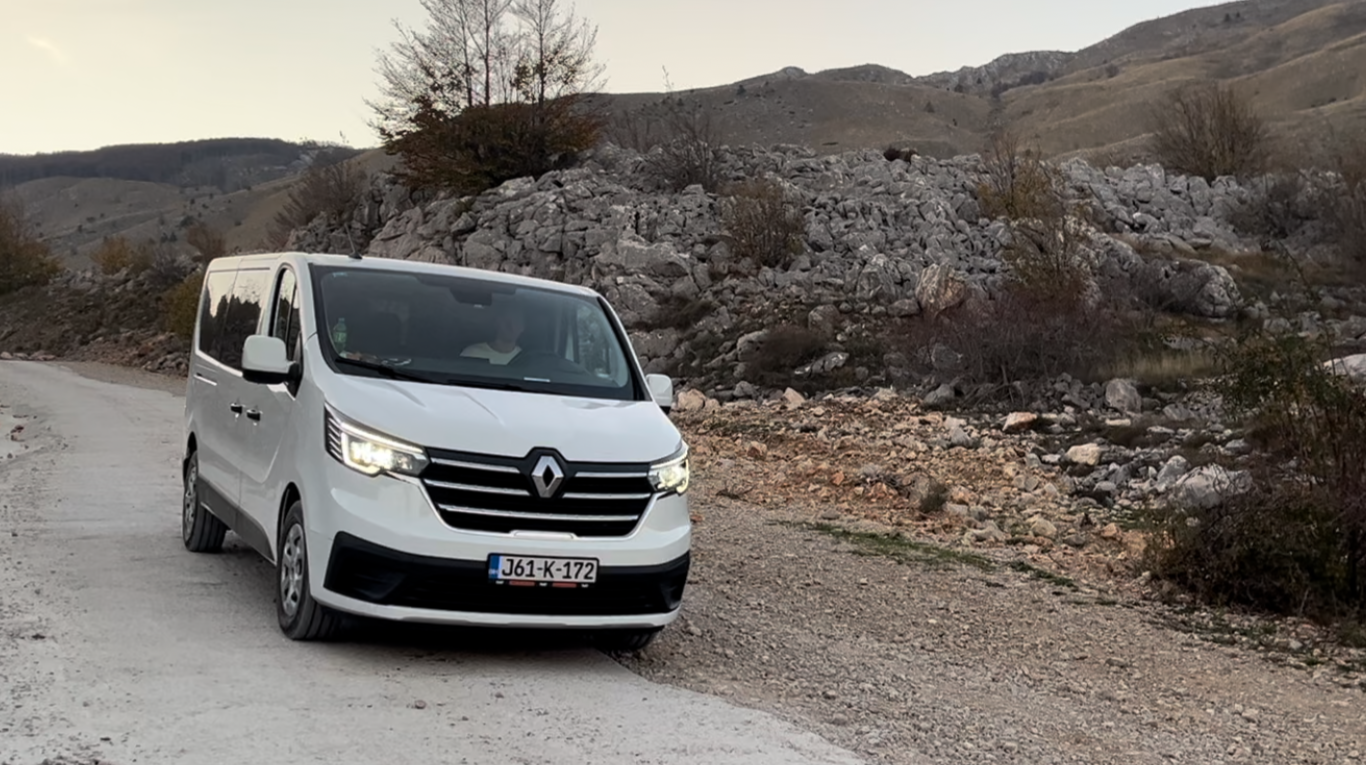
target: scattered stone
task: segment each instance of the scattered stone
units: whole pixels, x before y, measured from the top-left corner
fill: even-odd
[[[1002,430],[1008,433],[1018,432],[1027,430],[1033,427],[1038,420],[1038,416],[1034,413],[1030,412],[1015,412],[1008,415],[1005,420]]]
[[[1230,496],[1241,493],[1250,488],[1251,480],[1250,474],[1245,471],[1229,471],[1220,465],[1206,465],[1186,474],[1176,481],[1169,494],[1171,502],[1178,507],[1205,509],[1213,508],[1221,504]]]
[[[1077,445],[1072,447],[1067,451],[1066,456],[1070,462],[1081,465],[1096,466],[1100,461],[1102,454],[1102,449],[1100,445],[1092,443],[1092,444]]]
[[[791,388],[787,388],[782,396],[782,400],[788,409],[796,409],[805,403],[806,399],[802,394]]]
[[[1036,537],[1042,537],[1052,539],[1056,538],[1058,534],[1058,530],[1055,524],[1041,517],[1036,516],[1030,523],[1030,534]]]
[[[1106,384],[1105,395],[1107,405],[1111,408],[1125,414],[1140,414],[1142,410],[1142,398],[1132,382],[1122,379],[1112,379]]]
[[[940,386],[934,391],[924,397],[922,403],[925,407],[930,408],[940,407],[954,399],[956,395],[954,388],[950,384],[945,384]]]

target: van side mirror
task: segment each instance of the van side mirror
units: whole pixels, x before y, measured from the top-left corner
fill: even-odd
[[[252,335],[247,338],[244,344],[242,358],[243,377],[247,382],[268,385],[288,382],[295,373],[296,366],[288,360],[285,342],[278,337],[262,335]]]
[[[671,412],[674,402],[674,393],[672,380],[669,376],[657,374],[648,374],[646,378],[646,382],[654,401],[667,415]]]

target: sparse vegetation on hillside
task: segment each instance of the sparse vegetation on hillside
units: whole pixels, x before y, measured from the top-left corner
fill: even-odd
[[[1093,264],[1089,240],[1093,229],[1086,204],[1070,201],[1067,197],[1063,175],[1057,166],[1044,160],[1036,148],[1025,147],[1014,131],[1004,128],[994,134],[983,157],[984,177],[978,192],[983,212],[990,217],[1005,217],[1010,227],[1011,241],[1001,251],[1013,289],[1041,307],[1054,304],[1061,310],[1070,310],[1073,304],[1083,303],[1094,291],[1091,282]]]
[[[685,98],[676,94],[666,75],[664,97],[658,101],[615,114],[606,126],[606,136],[616,144],[644,154],[647,173],[666,189],[678,193],[691,185],[699,185],[707,192],[717,192],[722,182],[720,170],[720,132],[710,109],[699,100]]]
[[[1157,529],[1148,553],[1155,573],[1187,588],[1206,601],[1247,605],[1292,614],[1323,618],[1358,617],[1366,612],[1366,392],[1358,383],[1323,366],[1332,353],[1326,340],[1306,338],[1297,333],[1257,331],[1241,336],[1222,358],[1222,374],[1216,385],[1232,414],[1246,424],[1263,453],[1252,465],[1246,486],[1212,507],[1173,507],[1156,513]]]
[[[1326,215],[1332,236],[1336,239],[1339,252],[1346,263],[1356,268],[1359,274],[1366,274],[1366,139],[1359,134],[1345,136],[1339,135],[1330,139],[1329,167],[1335,172],[1342,185],[1324,201],[1323,210]]]
[[[214,186],[224,191],[231,191],[282,176],[281,166],[287,166],[315,147],[312,142],[297,143],[268,138],[224,138],[160,144],[138,144],[110,146],[90,151],[71,151],[22,156],[0,154],[0,187],[51,177],[104,178],[172,184],[179,186]]]
[[[200,269],[184,277],[180,283],[169,289],[161,296],[164,329],[187,342],[192,338],[198,311],[198,306],[203,286],[204,272]]]
[[[47,283],[59,272],[60,267],[44,242],[33,232],[23,207],[17,200],[0,198],[0,295],[25,287]]]
[[[400,40],[378,59],[384,99],[371,105],[379,116],[376,125],[388,150],[402,157],[401,175],[412,187],[475,193],[517,177],[536,176],[571,163],[578,153],[598,143],[602,120],[584,109],[581,95],[593,86],[601,70],[592,60],[596,29],[565,11],[560,0],[422,0],[429,17],[427,30],[417,32],[399,25]]]
[[[1200,176],[1211,182],[1221,176],[1247,177],[1266,170],[1269,154],[1269,129],[1264,119],[1253,107],[1249,99],[1232,86],[1219,83],[1202,83],[1183,86],[1173,89],[1153,107],[1151,117],[1153,129],[1152,150],[1159,162],[1170,171]]]
[[[735,255],[742,259],[751,259],[758,267],[785,268],[805,247],[806,221],[799,203],[780,182],[768,179],[757,179],[742,182],[729,189],[729,196],[722,202],[722,220],[725,231],[731,236]]]
[[[91,255],[91,260],[104,275],[113,274],[126,270],[135,273],[143,271],[151,266],[153,255],[151,243],[135,244],[122,236],[106,237]]]
[[[816,330],[793,324],[781,324],[768,330],[757,348],[749,365],[750,373],[759,384],[774,387],[785,387],[798,384],[793,375],[794,370],[817,359],[825,349],[828,339]]]
[[[282,248],[292,231],[308,224],[320,215],[327,215],[333,221],[345,220],[355,208],[369,178],[364,171],[340,158],[329,154],[319,156],[292,186],[284,206],[274,217],[268,235],[268,240],[273,247]]]
[[[227,247],[224,235],[216,229],[204,223],[200,222],[191,226],[186,234],[186,242],[196,250],[197,258],[200,263],[207,263],[212,260],[227,255]]]

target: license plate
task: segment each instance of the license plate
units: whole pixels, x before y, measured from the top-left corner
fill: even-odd
[[[560,587],[584,587],[596,581],[598,563],[597,559],[536,557],[495,554],[489,557],[488,572],[490,581],[501,584],[526,586],[530,585]]]

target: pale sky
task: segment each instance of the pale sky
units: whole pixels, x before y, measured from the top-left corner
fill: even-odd
[[[392,18],[419,28],[426,20],[418,0],[0,0],[0,153],[33,153],[128,143],[161,142],[232,136],[340,141],[356,146],[377,146],[364,99],[376,94],[375,52],[396,38]],[[576,0],[575,12],[598,26],[597,60],[606,65],[606,91],[618,92],[660,91],[665,67],[676,89],[721,85],[795,65],[810,72],[874,62],[916,75],[986,63],[1000,54],[1043,49],[1078,50],[1140,21],[1214,3],[1197,0]]]

